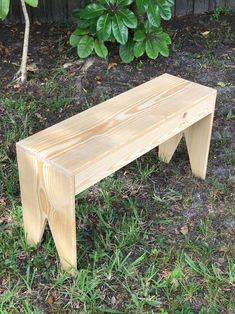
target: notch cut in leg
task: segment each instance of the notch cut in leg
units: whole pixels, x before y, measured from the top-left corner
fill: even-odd
[[[182,137],[182,132],[180,132],[165,142],[159,145],[158,155],[159,159],[163,161],[164,162],[169,163],[180,141]]]

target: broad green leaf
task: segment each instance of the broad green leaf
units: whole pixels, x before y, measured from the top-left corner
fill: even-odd
[[[160,17],[159,8],[154,1],[155,0],[147,0],[146,2],[148,6],[147,13],[148,19],[151,24],[156,27],[158,27],[160,24]]]
[[[144,15],[146,11],[146,0],[136,0],[135,3],[136,1],[137,10],[139,15]]]
[[[78,23],[77,24],[78,28],[86,29],[89,28],[94,21],[92,20],[87,20],[79,19]]]
[[[5,19],[9,11],[10,1],[11,0],[0,0],[0,19],[3,19],[1,20]]]
[[[120,44],[124,45],[127,43],[128,37],[128,29],[124,24],[122,20],[118,14],[117,12],[112,18],[112,31],[115,38]]]
[[[145,50],[145,42],[143,41],[139,42],[136,42],[134,45],[134,54],[136,58],[140,57],[144,54]]]
[[[107,7],[111,2],[108,0],[99,0],[98,2],[105,7]]]
[[[112,32],[107,40],[108,41],[113,42],[113,44],[116,40],[113,34]]]
[[[169,56],[169,50],[167,44],[163,41],[159,39],[156,39],[155,38],[154,43],[156,46],[158,50],[162,56],[167,57]]]
[[[175,1],[173,0],[166,0],[167,3],[171,6],[173,6],[175,3]]]
[[[171,5],[164,0],[158,0],[159,11],[160,15],[164,20],[168,20],[170,19],[172,14],[171,11]]]
[[[95,51],[98,56],[102,58],[106,58],[108,54],[108,50],[104,44],[104,42],[99,40],[95,40],[94,47]]]
[[[134,39],[133,37],[134,41],[143,41],[145,39],[145,35],[144,31],[140,30],[136,30],[134,33]]]
[[[153,26],[149,21],[148,19],[146,22],[145,20],[144,27],[144,28],[148,33],[152,31],[151,30]]]
[[[73,33],[74,34],[71,34],[69,41],[70,45],[73,47],[77,47],[78,44],[80,39],[82,38],[78,36]]]
[[[91,37],[86,35],[82,37],[78,44],[77,49],[78,56],[81,58],[85,58],[89,56],[92,52],[94,48],[94,39]]]
[[[76,14],[80,17],[84,19],[91,19],[96,18],[100,16],[104,13],[105,9],[103,5],[95,3],[92,3],[88,5],[83,9],[78,10]]]
[[[38,5],[38,0],[24,0],[29,6],[33,7],[37,7]]]
[[[114,5],[116,2],[116,0],[106,0],[106,4],[109,3]]]
[[[132,28],[136,28],[137,26],[137,19],[133,12],[128,9],[124,9],[120,10],[118,14],[121,18],[123,22],[127,27]]]
[[[160,36],[161,39],[167,44],[171,44],[171,39],[169,35],[167,33],[163,32],[162,32]]]
[[[96,24],[96,18],[88,19],[84,19],[80,17],[80,14],[83,9],[77,9],[72,12],[72,15],[78,19],[78,23],[77,23],[80,28],[86,28],[90,26],[95,22]]]
[[[121,60],[125,63],[131,63],[129,62],[133,61],[134,57],[134,48],[133,41],[129,41],[124,45],[120,45],[119,52],[119,56],[120,54]]]
[[[128,6],[133,3],[134,0],[117,0],[117,4],[121,6]]]
[[[88,34],[89,33],[89,29],[82,28],[78,28],[71,34],[74,35],[79,36]]]
[[[157,46],[156,48],[156,44],[154,40],[146,40],[145,44],[145,48],[147,56],[152,59],[156,59],[158,56],[159,52]]]
[[[111,19],[109,13],[106,14],[99,17],[101,18],[98,19],[96,28],[97,30],[97,34],[99,38],[99,39],[103,40],[107,40],[109,37],[111,33]]]

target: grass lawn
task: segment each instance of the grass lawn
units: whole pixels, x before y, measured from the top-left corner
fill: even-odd
[[[29,63],[37,68],[29,73],[29,81],[25,87],[9,83],[17,69],[15,63],[21,51],[22,34],[17,26],[0,26],[0,48],[2,85],[0,89],[0,294],[0,314],[19,313],[117,313],[212,314],[216,313],[235,314],[235,221],[234,186],[235,179],[234,162],[234,53],[234,15],[221,18],[217,21],[211,21],[209,16],[192,17],[170,22],[167,26],[173,40],[170,57],[149,61],[144,58],[129,65],[121,64],[114,50],[108,61],[91,58],[89,67],[84,70],[84,63],[77,60],[75,51],[68,49],[68,26],[54,25],[45,26],[33,25]],[[44,128],[143,82],[165,72],[171,73],[219,89],[210,154],[207,179],[203,181],[192,177],[184,141],[180,145],[171,163],[167,165],[158,160],[155,149],[76,197],[78,268],[74,278],[61,271],[49,227],[45,232],[41,246],[31,248],[26,244],[23,231],[15,148],[15,142]]]

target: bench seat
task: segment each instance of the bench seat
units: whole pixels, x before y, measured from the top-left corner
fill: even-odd
[[[164,161],[169,162],[183,134],[186,140],[193,175],[205,179],[214,108],[216,97],[216,90],[208,87],[185,80],[168,74],[164,74],[156,78],[74,116],[27,138],[17,143],[17,155],[19,168],[24,224],[27,239],[31,243],[38,243],[41,239],[47,218],[51,229],[63,267],[66,268],[69,264],[76,267],[76,242],[74,196],[157,146],[159,146],[159,157]],[[66,233],[69,227],[73,231],[68,235],[58,235],[59,232]],[[72,214],[68,221],[68,213]]]

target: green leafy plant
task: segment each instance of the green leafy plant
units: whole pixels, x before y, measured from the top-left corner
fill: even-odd
[[[24,37],[23,50],[20,68],[18,72],[16,74],[13,80],[14,81],[18,81],[22,83],[25,83],[27,79],[27,57],[28,53],[29,37],[30,25],[29,16],[27,11],[26,4],[27,4],[32,7],[37,7],[38,5],[38,0],[20,0],[23,13],[25,21],[25,28]],[[0,20],[4,20],[7,16],[9,12],[10,6],[10,0],[0,0]]]
[[[230,14],[232,10],[227,6],[223,6],[225,7],[218,6],[220,7],[216,7],[213,11],[211,18],[211,20],[216,20],[218,21],[222,15],[226,15]]]
[[[170,54],[168,47],[171,42],[169,35],[162,30],[161,23],[161,19],[168,20],[171,18],[171,7],[175,2],[172,0],[97,0],[96,2],[88,4],[85,8],[76,10],[73,15],[78,18],[78,25],[76,29],[70,36],[70,45],[77,48],[77,53],[80,58],[86,58],[94,51],[100,57],[105,59],[108,55],[108,50],[105,44],[107,42],[116,42],[119,46],[119,54],[123,62],[127,63],[131,62],[134,58],[138,58],[145,54],[152,59],[156,59],[160,54],[166,57]]]

